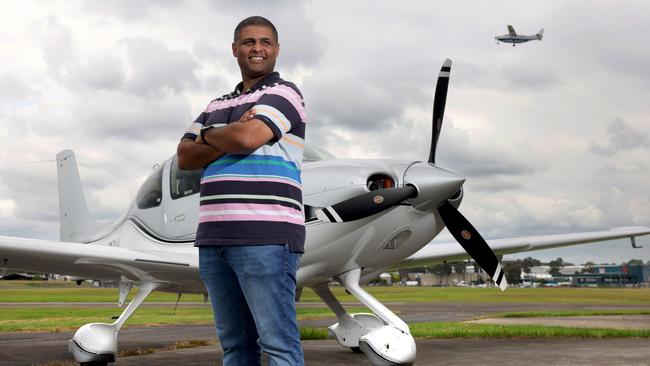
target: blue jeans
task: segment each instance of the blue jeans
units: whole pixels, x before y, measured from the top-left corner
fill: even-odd
[[[289,252],[288,245],[239,246],[199,246],[200,275],[209,293],[215,318],[217,334],[224,352],[223,366],[248,366],[261,364],[261,349],[269,355],[269,366],[287,366],[304,365],[295,305],[296,273],[300,255]]]

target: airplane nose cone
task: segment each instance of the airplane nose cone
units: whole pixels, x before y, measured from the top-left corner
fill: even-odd
[[[417,197],[409,200],[413,207],[421,211],[431,211],[435,209],[460,190],[466,178],[452,171],[427,163],[418,163],[409,167],[404,176],[404,183],[412,185],[416,187],[418,191]]]

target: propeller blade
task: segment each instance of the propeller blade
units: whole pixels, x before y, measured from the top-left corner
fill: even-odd
[[[506,278],[498,259],[490,247],[468,220],[452,205],[447,200],[438,210],[443,221],[452,235],[466,251],[491,277],[501,290],[505,290],[507,286]]]
[[[412,186],[408,185],[403,187],[380,189],[365,193],[338,203],[334,205],[316,210],[316,218],[325,222],[334,222],[338,223],[352,221],[364,218],[378,213],[393,207],[406,199],[417,196],[417,189]]]
[[[443,64],[440,71],[436,87],[433,107],[432,130],[432,138],[428,163],[435,163],[435,158],[438,140],[441,130],[445,107],[448,88],[449,78],[452,62],[450,59],[446,59]]]

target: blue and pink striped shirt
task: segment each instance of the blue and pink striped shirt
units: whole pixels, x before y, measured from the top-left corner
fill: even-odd
[[[249,155],[227,154],[216,160],[204,168],[201,181],[199,221],[195,245],[250,245],[287,244],[292,252],[303,252],[305,239],[304,212],[302,203],[301,170],[306,121],[302,94],[294,84],[281,79],[275,71],[258,82],[249,90],[242,93],[242,82],[233,92],[211,101],[186,132],[183,138],[195,139],[203,127],[212,125],[219,127],[238,120],[249,109],[254,108],[256,112],[254,118],[263,121],[273,132],[274,138]]]

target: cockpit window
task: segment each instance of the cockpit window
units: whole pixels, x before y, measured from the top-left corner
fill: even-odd
[[[333,155],[321,148],[314,146],[314,143],[306,142],[303,153],[303,162],[311,162],[315,161],[335,159]]]
[[[202,169],[192,170],[180,170],[178,167],[177,158],[175,155],[171,164],[170,179],[171,198],[176,199],[191,195],[199,192],[200,186],[200,181],[202,173]]]
[[[162,200],[162,178],[163,168],[160,166],[153,171],[147,178],[141,187],[136,200],[137,207],[140,209],[146,209],[156,207],[160,205]]]

